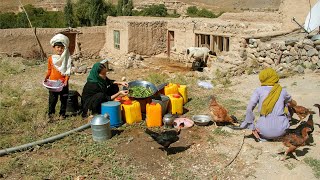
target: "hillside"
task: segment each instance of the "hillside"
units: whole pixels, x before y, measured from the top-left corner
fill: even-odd
[[[221,11],[235,11],[253,9],[271,10],[278,9],[280,4],[281,0],[237,0],[239,1],[233,0],[179,0],[189,5],[195,5],[200,7],[204,7],[218,12]],[[1,12],[13,11],[17,11],[19,5],[18,1],[6,0],[1,0],[0,9]],[[24,4],[39,4],[43,5],[51,3],[62,3],[67,1],[65,0],[57,0],[53,1],[51,0],[22,0],[20,1]],[[157,1],[155,0],[134,0],[134,4],[138,5],[143,2],[143,3],[150,2],[163,2],[164,0]],[[116,0],[109,0],[109,2],[115,3],[118,1]]]

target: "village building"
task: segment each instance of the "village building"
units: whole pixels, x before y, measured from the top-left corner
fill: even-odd
[[[245,22],[219,19],[197,18],[166,18],[144,17],[107,17],[106,36],[106,40],[105,47],[106,51],[112,54],[124,55],[132,52],[141,55],[154,55],[162,53],[166,53],[169,58],[176,59],[181,59],[187,47],[206,47],[217,54],[222,54],[228,52],[234,52],[239,50],[241,39],[247,36],[254,35],[259,33],[270,32],[281,29],[279,24],[270,24]]]

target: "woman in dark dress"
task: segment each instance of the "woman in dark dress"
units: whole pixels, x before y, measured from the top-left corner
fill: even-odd
[[[101,103],[113,100],[119,96],[124,96],[128,94],[128,90],[123,90],[119,91],[119,85],[126,86],[127,88],[128,84],[125,82],[115,82],[114,80],[110,80],[106,75],[107,71],[107,69],[104,64],[98,63],[97,63],[93,65],[93,66],[87,79],[87,81],[83,89],[82,96],[82,108],[83,112],[82,116],[85,117],[88,115],[88,112],[91,112],[91,114],[100,114],[101,112]]]

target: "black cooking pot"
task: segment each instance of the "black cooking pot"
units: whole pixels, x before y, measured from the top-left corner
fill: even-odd
[[[69,90],[67,102],[67,107],[66,112],[71,114],[74,115],[79,113],[81,109],[80,103],[78,102],[81,102],[81,96],[77,91],[73,90]]]

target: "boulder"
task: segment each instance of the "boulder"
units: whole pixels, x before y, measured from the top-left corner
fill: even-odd
[[[313,49],[308,50],[307,55],[308,57],[317,56],[318,56],[319,53],[318,52],[315,48],[311,48]]]
[[[312,63],[308,61],[306,61],[302,64],[307,68],[310,69],[312,65]]]
[[[288,49],[287,48],[284,43],[282,44],[280,44],[280,50],[284,51],[284,50]]]
[[[311,49],[313,49],[313,46],[308,45],[304,45],[304,49],[308,51]]]
[[[257,40],[255,39],[249,39],[249,44],[253,44],[257,42]]]
[[[292,38],[292,39],[285,40],[285,45],[288,46],[292,46],[296,44],[299,40],[297,39]]]
[[[317,64],[319,61],[319,57],[317,56],[313,56],[311,59],[312,64]]]
[[[309,45],[313,47],[314,46],[314,42],[310,39],[305,39],[301,42],[305,45]]]
[[[290,55],[294,56],[298,54],[295,48],[293,47],[292,47],[289,52],[290,54]]]
[[[307,55],[307,51],[305,49],[301,49],[300,52],[301,57],[302,56],[306,56]]]
[[[273,60],[270,58],[266,57],[265,60],[265,62],[269,64],[270,65],[274,64]]]
[[[288,63],[288,64],[294,61],[296,59],[292,56],[288,56],[286,59],[286,63]]]
[[[300,73],[298,74],[303,74],[305,69],[303,66],[299,65],[295,67],[294,70],[294,71]]]

